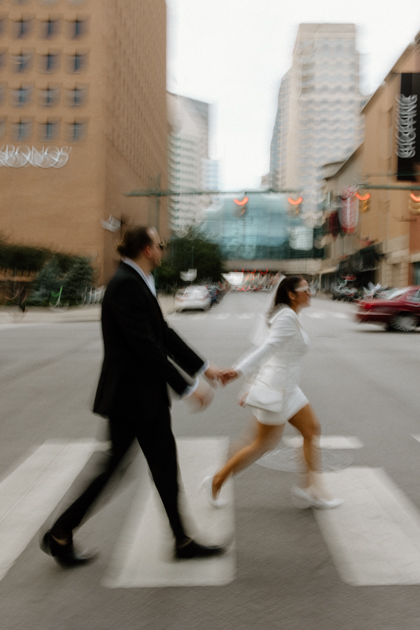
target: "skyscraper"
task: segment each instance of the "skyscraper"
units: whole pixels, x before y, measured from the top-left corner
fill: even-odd
[[[299,188],[304,199],[303,206],[304,212],[316,210],[320,201],[323,164],[344,159],[357,147],[362,138],[362,125],[360,113],[363,98],[359,90],[359,55],[356,49],[356,30],[354,24],[299,24],[291,68],[283,78],[279,92],[279,102],[271,149],[271,177],[273,185],[279,188]]]
[[[168,98],[169,140],[169,167],[168,174],[170,187],[174,192],[187,191],[193,192],[202,190],[207,187],[208,170],[206,168],[209,148],[209,104],[182,96],[169,93]],[[181,233],[186,229],[199,223],[203,220],[202,212],[209,201],[199,195],[181,195],[170,198],[170,225],[175,233]]]

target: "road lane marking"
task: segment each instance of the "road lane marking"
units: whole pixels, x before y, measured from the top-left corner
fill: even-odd
[[[236,318],[243,320],[244,319],[251,319],[254,317],[255,313],[251,312],[252,313],[247,312],[249,313],[235,314]]]
[[[320,441],[320,445],[321,449],[356,449],[361,448],[365,445],[356,437],[336,436],[321,436]],[[300,436],[294,436],[292,437],[284,437],[283,441],[287,446],[294,447],[301,447],[303,443],[303,438]]]
[[[48,440],[37,449],[0,483],[0,580],[4,577],[17,558],[21,554],[81,471],[92,454],[98,447],[96,440],[71,441],[67,440]]]
[[[331,313],[331,315],[336,318],[345,319],[351,318],[349,317],[351,316],[345,313],[338,312],[335,312]]]
[[[216,315],[215,319],[218,320],[224,320],[229,318],[230,316],[231,318],[231,313],[221,313],[217,315]]]
[[[332,494],[344,498],[343,506],[330,510],[314,510],[314,513],[339,574],[345,582],[355,586],[398,585],[420,584],[420,513],[402,491],[383,470],[364,467],[353,467],[325,474],[326,483]]]
[[[413,433],[412,437],[417,441],[420,442],[420,435],[414,435]]]
[[[166,516],[156,490],[150,481],[146,497],[143,491],[134,502],[120,538],[115,549],[109,569],[102,585],[111,588],[123,588],[224,585],[233,581],[235,576],[235,554],[232,542],[226,554],[219,557],[186,561],[178,561],[173,558],[173,540]],[[228,438],[185,438],[177,440],[179,462],[184,489],[182,499],[188,507],[182,511],[188,515],[188,529],[196,539],[203,543],[214,544],[232,540],[234,532],[233,493],[233,485],[231,480],[223,487],[222,495],[229,500],[228,507],[216,509],[209,505],[203,491],[199,487],[203,478],[215,470],[225,459],[228,447]]]
[[[325,312],[321,312],[314,311],[310,312],[305,312],[304,314],[309,317],[312,318],[318,319],[325,318],[327,314]]]

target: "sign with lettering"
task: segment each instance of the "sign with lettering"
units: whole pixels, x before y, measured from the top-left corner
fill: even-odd
[[[55,146],[42,147],[42,149],[38,149],[24,145],[15,146],[13,145],[3,145],[0,149],[0,167],[5,167],[18,168],[32,166],[42,168],[61,168],[66,165],[71,151],[71,147],[65,146],[59,148]]]
[[[396,144],[395,151],[398,157],[397,175],[397,179],[401,181],[415,181],[420,175],[419,165],[420,159],[420,73],[402,73],[400,94],[396,96],[397,104],[397,112],[395,133],[396,139]]]

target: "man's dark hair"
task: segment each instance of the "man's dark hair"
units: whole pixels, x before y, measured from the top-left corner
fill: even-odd
[[[274,306],[281,304],[291,306],[291,301],[289,296],[289,292],[294,293],[303,279],[305,279],[301,276],[297,275],[295,276],[289,276],[282,279],[278,287],[275,298],[274,302]]]
[[[117,247],[117,251],[122,257],[135,258],[148,246],[150,246],[153,242],[150,232],[150,228],[146,226],[132,226],[127,229],[122,240]]]

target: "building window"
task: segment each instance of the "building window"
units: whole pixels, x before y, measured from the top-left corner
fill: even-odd
[[[6,119],[4,118],[0,118],[0,138],[3,138],[5,134],[6,128]]]
[[[41,67],[44,72],[54,72],[58,68],[59,58],[59,53],[48,53],[41,56]]]
[[[3,104],[5,100],[6,94],[6,84],[0,84],[0,104]]]
[[[86,102],[87,92],[87,88],[85,87],[77,86],[72,89],[68,91],[69,99],[69,105],[73,107],[78,107],[82,105]]]
[[[59,130],[59,121],[53,121],[49,120],[43,123],[40,123],[40,136],[43,141],[51,141],[57,138]]]
[[[77,39],[81,37],[86,33],[87,27],[87,20],[75,19],[74,21],[70,22],[70,37],[73,39]]]
[[[30,66],[32,58],[32,54],[30,53],[23,52],[13,56],[14,64],[15,68],[15,72],[22,73],[28,70]]]
[[[15,22],[15,27],[16,37],[19,38],[23,38],[29,34],[31,30],[32,22],[32,20],[28,18],[23,18],[24,17],[21,18]]]
[[[87,124],[83,121],[75,121],[69,124],[69,141],[80,141],[85,137]]]
[[[31,136],[32,132],[32,122],[27,120],[21,120],[14,124],[14,139],[17,141],[25,141]]]
[[[86,66],[87,60],[87,54],[76,53],[75,54],[70,56],[70,72],[80,72],[84,70]]]
[[[31,100],[32,88],[29,86],[21,86],[13,91],[13,98],[15,106],[20,107],[27,105]]]
[[[47,88],[40,90],[40,97],[41,105],[48,107],[54,106],[58,103],[60,94],[60,88],[47,86]]]
[[[44,22],[42,23],[43,37],[46,39],[50,39],[57,35],[59,30],[59,20],[50,18]]]
[[[2,17],[0,19],[0,35],[3,35],[6,31],[6,18]]]

